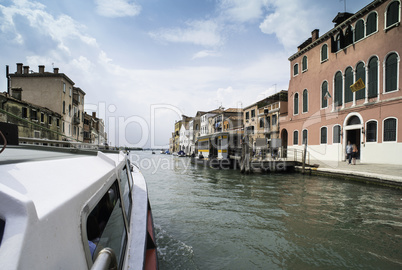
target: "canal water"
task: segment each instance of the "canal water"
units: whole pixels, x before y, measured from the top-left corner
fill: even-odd
[[[296,174],[264,174],[242,175],[238,171],[210,169],[197,165],[191,165],[188,158],[180,158],[157,153],[153,155],[149,152],[132,152],[132,158],[141,167],[148,184],[150,201],[152,206],[156,233],[160,269],[339,269],[402,269],[402,191],[395,189],[329,178]]]

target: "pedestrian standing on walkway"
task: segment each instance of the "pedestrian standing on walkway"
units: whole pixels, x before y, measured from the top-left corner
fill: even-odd
[[[356,161],[358,150],[356,144],[353,144],[352,149],[352,164],[355,165],[356,165]]]
[[[350,141],[348,141],[348,143],[346,147],[346,152],[347,156],[348,164],[351,164],[352,157],[352,153],[353,149],[351,143],[350,145]]]

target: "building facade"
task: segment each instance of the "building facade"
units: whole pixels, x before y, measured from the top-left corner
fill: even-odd
[[[394,0],[376,0],[354,14],[346,13],[338,13],[334,20],[335,27],[320,37],[318,30],[314,30],[311,37],[298,47],[298,52],[290,57],[290,80],[288,94],[288,114],[280,118],[282,144],[295,149],[307,146],[311,159],[341,161],[345,159],[345,147],[348,141],[357,146],[359,161],[367,163],[383,163],[402,164],[402,159],[398,153],[402,150],[402,128],[399,122],[402,118],[402,105],[400,57],[402,53],[401,2]],[[364,83],[363,88],[353,92],[351,86],[360,80]]]
[[[52,72],[45,72],[45,66],[41,65],[38,68],[38,72],[33,72],[28,65],[24,67],[22,63],[17,63],[17,72],[7,74],[9,87],[8,92],[13,88],[22,89],[25,101],[44,107],[49,108],[50,110],[62,115],[61,131],[64,135],[64,139],[75,141],[83,141],[83,114],[85,92],[78,88],[74,88],[74,83],[69,77],[62,73],[59,73],[59,68],[54,68]],[[80,116],[77,115],[79,111]]]

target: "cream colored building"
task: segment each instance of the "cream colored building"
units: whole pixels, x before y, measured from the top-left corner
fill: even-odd
[[[45,72],[45,65],[40,65],[37,72],[32,71],[29,66],[25,66],[21,63],[17,63],[17,72],[7,74],[9,81],[9,92],[11,88],[18,88],[22,89],[25,101],[36,104],[43,107],[49,108],[50,110],[62,115],[61,132],[66,140],[77,141],[83,141],[83,113],[85,92],[78,88],[73,87],[75,83],[64,73],[59,73],[59,68],[54,68],[52,72]]]

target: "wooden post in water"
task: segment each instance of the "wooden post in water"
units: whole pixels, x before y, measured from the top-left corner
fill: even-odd
[[[302,166],[302,172],[304,175],[305,171],[306,155],[307,151],[307,138],[305,138],[304,142],[305,146],[304,153],[303,151]]]

